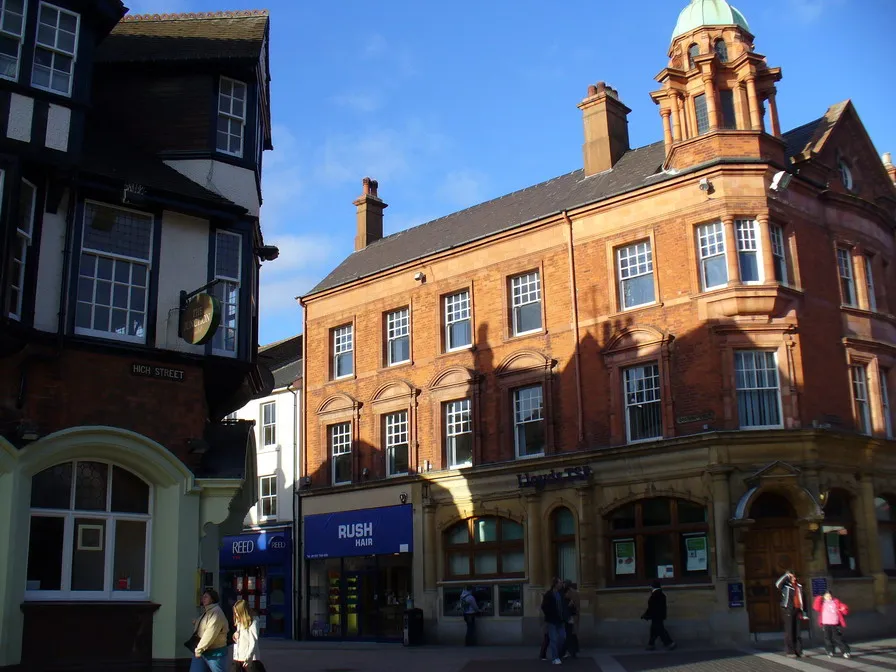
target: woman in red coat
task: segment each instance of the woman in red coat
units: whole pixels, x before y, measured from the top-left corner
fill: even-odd
[[[850,647],[843,641],[842,628],[846,627],[845,617],[849,611],[847,605],[832,596],[831,591],[826,591],[823,595],[817,596],[814,601],[813,608],[818,614],[818,621],[823,630],[825,647],[828,656],[833,657],[835,650],[835,646],[840,648],[844,658],[850,658]]]

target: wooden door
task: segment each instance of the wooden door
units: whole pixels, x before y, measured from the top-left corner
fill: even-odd
[[[751,632],[777,632],[783,630],[782,612],[780,606],[780,593],[775,586],[775,582],[787,569],[792,569],[799,574],[801,570],[798,530],[792,523],[788,527],[765,526],[752,529],[747,534],[745,548],[745,592]]]

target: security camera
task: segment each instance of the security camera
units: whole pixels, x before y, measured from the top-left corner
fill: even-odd
[[[423,272],[417,271],[414,276],[414,280],[420,282],[424,282],[425,280],[425,276]]]
[[[699,187],[701,191],[705,191],[707,192],[709,191],[711,186],[709,181],[708,178],[702,178],[699,182]]]
[[[793,176],[789,173],[785,171],[779,171],[774,176],[771,183],[770,188],[773,191],[783,191],[787,189],[791,181]]]

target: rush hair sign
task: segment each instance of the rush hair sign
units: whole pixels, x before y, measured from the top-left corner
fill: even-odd
[[[401,553],[413,552],[413,505],[401,505],[306,516],[304,520],[304,541],[305,557],[309,559]]]

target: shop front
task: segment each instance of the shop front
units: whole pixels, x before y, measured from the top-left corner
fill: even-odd
[[[258,615],[261,637],[292,638],[292,596],[293,574],[291,570],[292,531],[288,528],[280,528],[224,537],[220,551],[221,591],[221,601],[228,618],[232,618],[232,606],[239,599],[245,600]]]
[[[413,508],[411,504],[399,505],[305,516],[304,521],[304,553],[308,564],[307,619],[310,637],[317,639],[347,640],[400,641],[403,635],[403,618],[405,610],[413,606],[412,569],[414,541]]]

